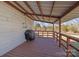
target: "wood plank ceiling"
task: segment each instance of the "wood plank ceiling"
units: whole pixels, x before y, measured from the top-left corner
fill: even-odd
[[[37,21],[45,22],[50,23],[54,23],[55,22],[66,15],[71,11],[78,6],[79,6],[79,1],[3,1],[14,8],[24,14],[32,20]]]

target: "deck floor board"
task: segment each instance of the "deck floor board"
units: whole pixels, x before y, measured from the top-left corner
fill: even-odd
[[[26,42],[28,43],[25,42],[19,46],[12,50],[2,56],[3,57],[65,57],[65,53],[63,49],[58,47],[58,43],[53,39],[49,38],[36,38],[35,40],[31,42]]]

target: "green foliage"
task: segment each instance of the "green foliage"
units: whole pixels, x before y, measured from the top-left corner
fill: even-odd
[[[57,31],[59,31],[59,26],[54,26],[54,30]]]
[[[41,26],[38,22],[35,26],[38,28],[42,27]]]
[[[67,25],[63,25],[62,28],[63,31],[68,32],[69,30],[69,26]]]
[[[43,27],[46,31],[47,27],[44,25],[43,26]]]
[[[62,30],[66,32],[70,31],[74,33],[78,33],[79,32],[77,24],[72,24],[70,25],[62,25]]]
[[[54,30],[53,29],[53,26],[47,26],[47,30],[50,31]]]
[[[62,31],[67,32],[79,33],[79,24],[71,24],[69,25],[62,25],[61,27]],[[41,26],[38,22],[36,25],[31,28],[36,29],[43,30],[52,31],[53,30],[53,26],[48,26],[42,25],[42,28]],[[54,26],[54,30],[57,31],[59,31],[59,26]]]
[[[79,31],[78,32],[78,27],[77,27],[73,25],[69,28],[72,28],[70,30],[75,33],[78,33]]]
[[[38,23],[36,23],[36,24],[32,26],[32,28],[33,30],[37,30],[41,29],[41,25]]]

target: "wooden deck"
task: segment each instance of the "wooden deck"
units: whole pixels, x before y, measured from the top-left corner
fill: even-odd
[[[25,42],[19,46],[9,52],[2,56],[3,57],[62,57],[66,56],[66,55],[63,49],[58,47],[58,43],[54,41],[56,40],[49,38],[36,38],[34,41],[26,43],[27,42]]]

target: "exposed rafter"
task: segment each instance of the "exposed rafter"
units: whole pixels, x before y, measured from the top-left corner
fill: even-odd
[[[16,1],[12,1],[22,9],[25,11],[27,11]]]
[[[57,19],[52,23],[55,23],[61,19],[59,18]]]
[[[44,19],[43,14],[42,7],[41,9],[40,1],[36,1],[38,7],[43,19]]]
[[[28,12],[25,8],[24,10],[24,6],[23,8],[18,2],[14,1],[12,1],[22,9],[26,12],[24,13],[25,15],[28,16],[28,15],[29,14],[25,14],[25,13],[29,13]],[[34,19],[36,18],[32,18],[34,17],[31,15],[32,17],[29,16],[30,18]]]
[[[27,12],[24,12],[14,5],[8,1],[3,1],[6,3],[10,5],[14,8],[22,13],[30,15],[42,16],[47,17],[59,18],[61,18],[59,16],[55,16],[45,15],[38,14],[30,13],[26,11]],[[24,10],[26,10],[19,4],[17,4],[18,6]]]
[[[34,15],[35,13],[31,7],[28,3],[29,2],[25,1],[24,2],[29,9],[33,12]],[[39,20],[41,19],[39,17],[35,15]]]
[[[74,9],[79,6],[79,1],[77,2],[64,12],[62,16],[61,17],[61,18],[68,14],[70,12]]]
[[[60,18],[60,16],[56,16],[44,15],[38,14],[28,13],[26,14],[33,15],[39,16],[48,17],[59,18]]]
[[[24,1],[25,5],[32,11],[32,13],[28,12],[27,9],[26,9],[18,2],[17,1],[12,1],[13,3],[10,2],[10,1],[3,1],[9,5],[11,6],[20,12],[26,15],[27,17],[33,20],[35,20],[35,21],[48,22],[48,23],[51,23],[51,22],[49,22],[49,20],[47,21],[42,20],[42,21],[40,20],[39,16],[42,16],[42,17],[49,17],[49,19],[53,17],[53,18],[57,18],[57,20],[55,20],[54,22],[52,22],[53,23],[57,22],[58,20],[67,15],[69,13],[74,9],[79,6],[79,1],[76,1],[75,4],[72,5],[72,6],[69,7],[64,13],[62,13],[62,15],[59,16],[52,16],[52,11],[53,11],[53,8],[55,4],[55,2],[52,3],[52,8],[51,8],[50,15],[45,15],[43,13],[39,2],[36,2],[38,6],[40,12],[40,14],[36,14],[35,11],[32,8],[27,1]],[[36,20],[34,16],[36,16],[37,18]],[[16,3],[14,4],[14,3]],[[17,4],[15,5],[15,4]],[[16,5],[17,5],[17,6]]]
[[[51,17],[53,10],[55,3],[55,1],[52,2],[52,7],[51,8],[49,20],[51,19]]]
[[[3,1],[14,8],[24,14],[26,13],[24,12],[11,3],[8,1]]]
[[[14,5],[8,1],[3,1],[6,3],[20,12],[24,14],[25,14],[25,12],[24,12]],[[32,18],[28,15],[26,14],[26,16],[30,18],[32,20],[34,19]]]
[[[34,19],[33,17],[31,17],[32,15],[37,15],[37,16],[45,16],[45,17],[50,17],[50,15],[32,14],[32,13],[27,12],[27,10],[24,9],[22,6],[16,2],[16,3],[20,8],[23,9],[24,11],[21,10],[13,4],[8,1],[3,1],[9,5],[11,6],[20,12],[26,15],[27,17],[29,17],[30,19],[37,21],[36,19]],[[59,17],[55,17],[55,18],[59,18]],[[51,16],[52,18],[53,16]],[[49,21],[48,23],[50,23]],[[44,22],[44,21],[41,21]],[[26,11],[24,12],[24,11]],[[25,13],[26,12],[26,13]]]

